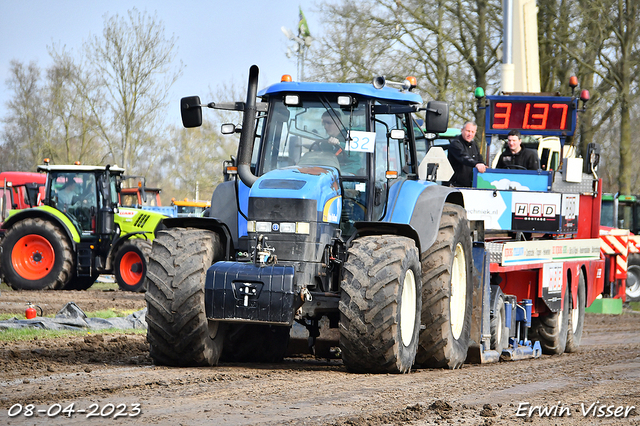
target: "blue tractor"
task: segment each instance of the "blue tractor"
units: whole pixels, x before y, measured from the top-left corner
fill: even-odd
[[[207,217],[167,218],[153,243],[146,291],[148,332],[151,356],[157,364],[176,366],[210,366],[221,360],[274,363],[284,357],[294,322],[307,328],[311,347],[319,333],[321,323],[339,331],[339,352],[346,367],[351,372],[405,373],[415,366],[458,368],[464,363],[470,343],[473,292],[471,232],[459,190],[437,184],[433,173],[420,177],[416,139],[425,137],[414,119],[417,112],[424,117],[426,132],[445,133],[448,123],[448,104],[432,100],[424,107],[420,96],[412,92],[416,81],[409,78],[394,88],[381,77],[369,84],[291,82],[289,78],[258,92],[258,67],[250,68],[246,102],[202,104],[197,96],[181,99],[182,122],[187,129],[202,125],[202,107],[243,111],[242,126],[222,125],[223,133],[241,133],[237,158],[227,164],[228,178],[214,190]]]

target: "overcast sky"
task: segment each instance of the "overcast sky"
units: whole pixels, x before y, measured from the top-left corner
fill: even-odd
[[[179,126],[179,99],[184,96],[197,95],[203,96],[220,83],[231,82],[246,84],[249,68],[253,63],[260,67],[259,88],[278,82],[282,74],[290,74],[296,79],[296,60],[286,56],[287,47],[292,45],[280,29],[283,25],[297,33],[299,6],[303,10],[312,35],[319,32],[320,19],[317,15],[315,0],[178,0],[0,0],[0,119],[6,116],[6,103],[11,95],[6,83],[11,59],[15,59],[24,63],[35,62],[43,69],[52,64],[46,47],[53,44],[64,46],[79,56],[84,41],[91,35],[101,35],[104,25],[104,17],[118,14],[123,17],[134,7],[151,15],[155,13],[164,24],[167,38],[174,34],[177,39],[176,61],[182,61],[185,66],[183,74],[173,87],[170,96],[170,110],[167,118]]]

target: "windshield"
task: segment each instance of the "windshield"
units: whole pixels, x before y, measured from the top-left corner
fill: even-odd
[[[294,165],[307,166],[331,166],[337,168],[343,176],[366,176],[366,152],[373,152],[373,141],[367,146],[346,144],[350,129],[352,139],[359,134],[353,132],[366,131],[365,110],[366,103],[362,102],[356,107],[342,108],[335,103],[322,99],[320,95],[309,95],[294,106],[288,106],[283,103],[282,98],[272,100],[273,104],[266,128],[268,133],[264,134],[261,173]]]

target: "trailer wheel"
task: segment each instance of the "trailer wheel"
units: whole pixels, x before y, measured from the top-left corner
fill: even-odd
[[[573,352],[577,352],[581,342],[582,335],[585,317],[586,297],[586,292],[584,275],[581,271],[579,278],[577,293],[577,306],[572,306],[568,318],[569,318],[567,339],[565,351],[570,353]],[[569,303],[572,303],[572,299],[569,299]]]
[[[490,332],[491,336],[490,341],[490,346],[492,350],[496,350],[500,354],[508,345],[509,334],[506,325],[506,316],[504,298],[501,294],[497,302],[497,307],[490,320]]]
[[[2,241],[1,270],[5,282],[15,290],[61,289],[71,279],[74,260],[71,244],[60,228],[49,221],[38,218],[29,218],[16,223],[7,231]]]
[[[114,270],[116,281],[120,289],[125,291],[140,292],[144,289],[145,281],[148,269],[148,264],[144,254],[138,245],[126,241],[117,251],[114,260]]]
[[[147,275],[148,287],[145,297],[148,309],[146,319],[148,326],[147,339],[150,346],[150,355],[156,364],[174,366],[209,366],[217,364],[221,353],[225,330],[225,324],[207,319],[204,302],[204,287],[207,270],[214,262],[223,259],[224,251],[218,235],[210,231],[196,229],[172,228],[158,232],[153,242],[149,270]]]
[[[420,324],[421,298],[421,275],[418,251],[412,239],[391,235],[381,236],[368,236],[356,239],[348,252],[348,257],[343,269],[342,293],[339,305],[340,315],[340,345],[343,362],[349,371],[361,373],[407,373],[413,365],[417,348]]]
[[[631,255],[628,259],[627,277],[626,286],[626,301],[629,302],[640,301],[640,255]]]
[[[532,332],[531,341],[539,340],[544,354],[555,355],[565,352],[567,340],[570,310],[569,289],[567,284],[564,299],[564,305],[562,310],[546,315],[532,318],[532,324],[531,328]]]
[[[420,340],[416,362],[419,366],[455,369],[462,366],[466,358],[470,339],[472,311],[472,261],[470,231],[465,211],[461,206],[445,203],[440,223],[437,239],[427,251],[422,260],[423,281],[422,297],[423,301],[422,312],[422,323],[425,328],[420,334]]]
[[[271,363],[281,362],[286,352],[290,334],[291,327],[259,324],[241,324],[235,325],[229,324],[226,331],[224,348],[221,359],[230,362],[248,362]]]

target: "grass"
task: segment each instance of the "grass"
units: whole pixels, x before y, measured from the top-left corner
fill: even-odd
[[[628,305],[629,308],[633,311],[640,312],[640,302],[629,302]]]

